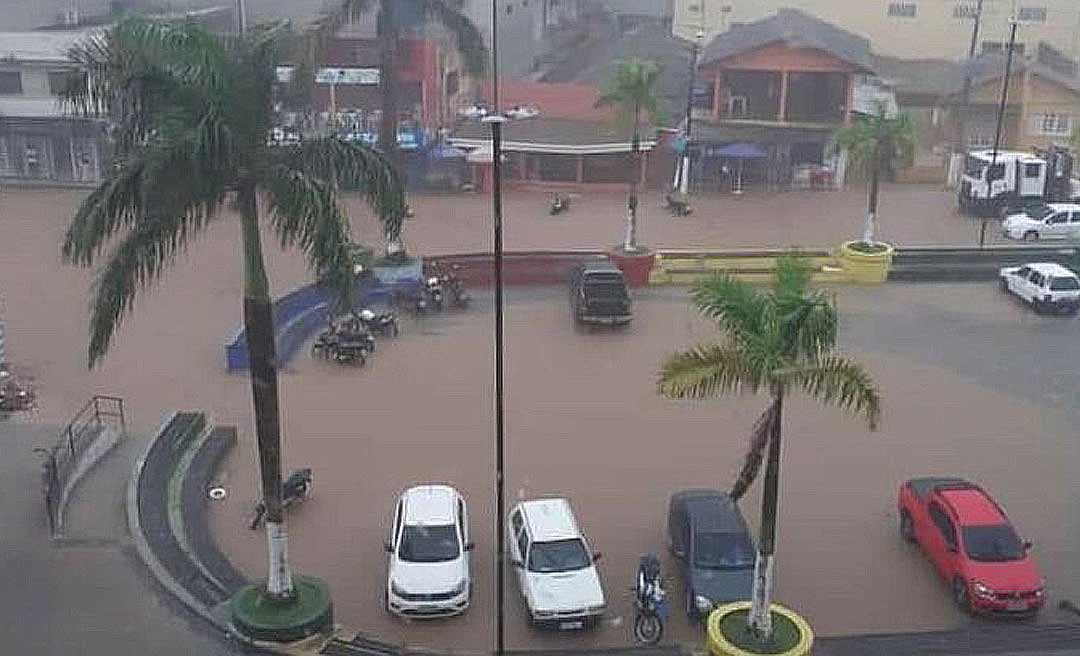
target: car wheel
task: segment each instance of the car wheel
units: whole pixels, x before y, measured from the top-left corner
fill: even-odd
[[[905,542],[912,543],[916,542],[914,531],[913,521],[909,513],[905,510],[900,513],[899,531],[902,538]]]
[[[1024,241],[1037,241],[1039,238],[1039,234],[1034,231],[1028,231],[1024,233],[1023,238]]]
[[[952,585],[953,598],[956,604],[959,609],[964,612],[970,612],[970,601],[968,589],[966,583],[959,577],[954,577]]]

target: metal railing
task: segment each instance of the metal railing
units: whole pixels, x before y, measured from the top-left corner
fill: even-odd
[[[126,422],[123,398],[95,395],[79,410],[61,432],[56,442],[51,449],[37,448],[36,452],[43,454],[46,458],[43,464],[43,491],[51,534],[55,537],[59,528],[65,486],[77,470],[81,455],[87,451],[106,424],[118,426],[121,435],[126,435]]]

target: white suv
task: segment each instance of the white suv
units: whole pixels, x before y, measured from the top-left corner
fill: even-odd
[[[605,597],[595,563],[600,555],[592,552],[575,519],[568,500],[559,498],[522,501],[511,511],[508,529],[508,550],[533,623],[549,625],[559,629],[580,629],[596,623],[606,610]]]
[[[397,501],[386,549],[389,554],[386,603],[389,611],[399,616],[416,617],[436,617],[462,613],[469,605],[471,588],[469,554],[473,547],[469,535],[466,505],[462,496],[453,487],[432,484],[415,486],[404,491]]]
[[[1031,208],[1019,213],[1010,215],[1003,220],[1002,227],[1003,235],[1008,238],[1017,240],[1032,241],[1043,239],[1073,239],[1080,238],[1080,205],[1069,203],[1052,203]]]
[[[1080,281],[1072,271],[1056,263],[1030,263],[1019,267],[1009,267],[999,270],[1002,289],[1019,297],[1030,304],[1038,311],[1062,311],[1074,314],[1080,306]]]

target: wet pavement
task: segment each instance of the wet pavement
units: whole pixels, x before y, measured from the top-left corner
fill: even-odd
[[[1077,320],[1036,317],[989,285],[889,286],[837,290],[845,322],[842,344],[877,376],[887,399],[885,422],[875,435],[834,411],[795,401],[787,413],[777,597],[807,614],[822,634],[944,628],[968,622],[952,609],[947,591],[921,557],[896,539],[893,507],[896,484],[918,474],[957,474],[974,478],[993,490],[1025,535],[1034,541],[1055,598],[1080,599],[1080,521],[1074,513],[1080,453],[1072,427],[1079,418]],[[293,515],[291,551],[298,570],[330,579],[339,620],[385,638],[413,644],[479,651],[491,644],[492,315],[482,296],[474,310],[406,324],[400,340],[383,342],[368,368],[341,368],[299,355],[281,377],[288,464],[315,468],[315,495]],[[566,494],[597,550],[612,612],[609,624],[587,635],[549,635],[527,629],[514,580],[508,577],[510,647],[616,646],[630,641],[631,581],[640,552],[663,549],[664,508],[670,492],[689,486],[726,486],[736,471],[748,430],[765,402],[752,398],[697,403],[664,401],[654,393],[655,370],[665,353],[712,336],[711,327],[693,315],[678,289],[641,292],[636,321],[624,331],[579,331],[571,326],[562,289],[513,289],[507,314],[508,495]],[[244,527],[257,495],[248,380],[224,373],[223,344],[240,321],[239,225],[223,217],[152,292],[141,297],[103,365],[87,373],[84,360],[89,272],[60,266],[58,245],[80,193],[17,190],[0,195],[0,269],[9,353],[19,368],[37,379],[41,408],[33,421],[58,426],[94,392],[125,397],[133,430],[146,433],[173,409],[206,409],[218,423],[237,423],[242,438],[222,478],[230,493],[211,519],[221,544],[245,572],[258,578],[263,570],[264,537]],[[475,540],[475,604],[463,618],[419,624],[394,621],[379,608],[385,577],[384,539],[394,495],[410,482],[451,481],[468,497]],[[655,209],[643,221],[643,240],[656,245],[731,247],[742,245],[832,245],[861,227],[861,191],[739,199],[751,212],[713,215],[703,211],[677,222]],[[508,199],[508,247],[594,247],[612,243],[620,233],[621,195],[579,199],[568,217],[547,218],[544,194],[515,194]],[[922,188],[887,189],[881,236],[912,244],[964,239],[976,224],[951,214],[951,195]],[[444,252],[487,248],[487,200],[477,195],[448,204],[420,197],[408,239],[412,250]],[[273,292],[278,296],[307,280],[303,258],[279,252],[266,240]],[[697,638],[679,613],[668,630],[671,640]],[[756,523],[759,490],[753,489],[746,505],[747,518]],[[677,607],[684,597],[677,584],[671,592]],[[1043,620],[1069,620],[1050,610]]]

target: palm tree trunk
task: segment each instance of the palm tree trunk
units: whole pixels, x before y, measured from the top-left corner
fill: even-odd
[[[270,293],[261,248],[254,182],[244,181],[238,191],[242,214],[242,233],[244,268],[244,321],[250,365],[250,371],[261,479],[262,496],[266,509],[265,521],[268,543],[269,563],[266,593],[272,598],[283,599],[293,596],[293,586],[287,555],[287,538],[282,501],[281,458],[281,433],[279,416],[274,331]]]
[[[752,595],[752,606],[749,618],[749,624],[755,633],[762,638],[771,637],[772,631],[770,607],[773,584],[774,556],[775,552],[781,441],[783,390],[778,390],[774,396],[775,418],[772,427],[767,458],[762,506],[759,550],[756,559]]]
[[[380,14],[378,20],[378,34],[380,54],[380,70],[381,116],[379,136],[379,147],[399,173],[403,173],[397,138],[398,132],[398,98],[400,82],[397,61],[400,44],[400,35],[395,4],[397,0],[382,0],[380,7]]]
[[[863,242],[870,244],[874,242],[875,237],[876,217],[878,206],[878,202],[881,170],[883,162],[882,151],[879,143],[875,148],[875,152],[871,169],[871,178],[869,188],[868,209],[866,223],[864,227],[863,238]]]
[[[634,114],[634,129],[631,146],[631,161],[627,213],[627,224],[623,250],[627,252],[637,252],[637,210],[638,206],[637,185],[640,172],[639,150],[640,146],[639,126],[640,120],[640,102],[636,102]]]

